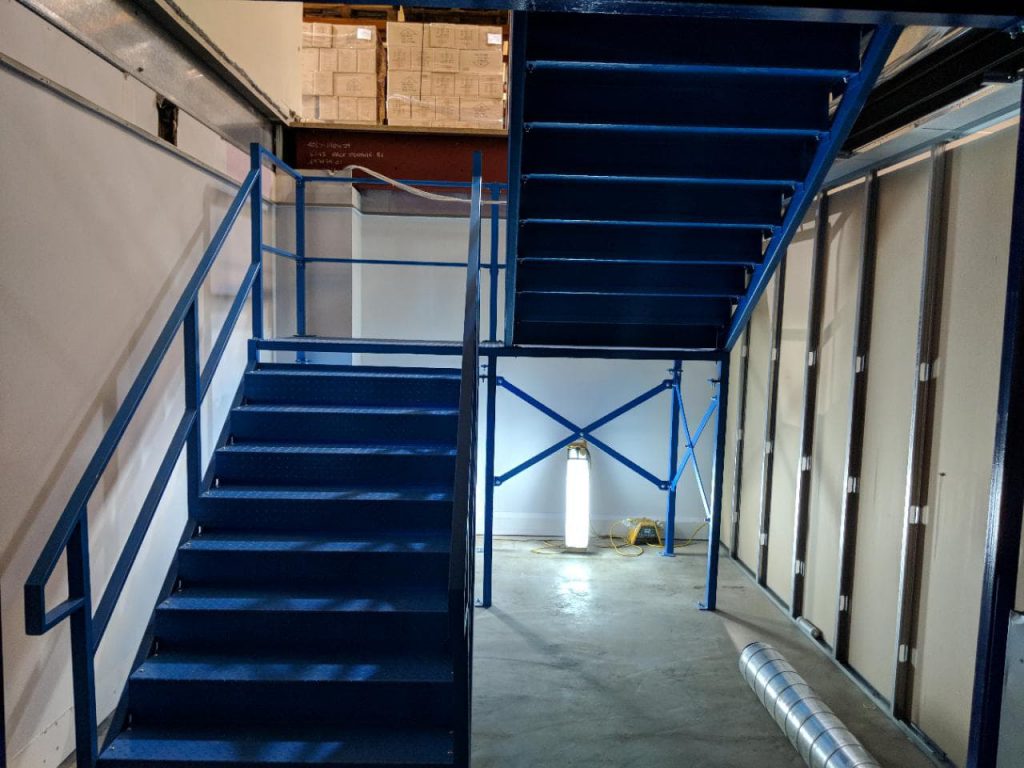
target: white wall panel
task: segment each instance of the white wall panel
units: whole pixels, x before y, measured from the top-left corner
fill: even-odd
[[[872,342],[869,357],[858,533],[851,612],[850,664],[882,695],[891,699],[896,641],[896,614],[911,405],[916,374],[915,354],[929,170],[927,163],[917,163],[880,178],[877,259],[872,326]]]
[[[814,441],[811,469],[811,486],[804,610],[805,617],[822,630],[826,643],[834,644],[838,593],[840,520],[845,492],[845,467],[852,381],[853,342],[856,323],[857,293],[861,261],[863,185],[833,194],[829,200],[830,222],[825,290],[822,310]]]
[[[995,136],[975,141],[954,150],[951,155],[946,264],[939,336],[939,355],[928,506],[924,531],[923,572],[915,681],[914,719],[959,765],[965,761],[975,657],[987,519],[1007,265],[1016,131],[1005,131]]]
[[[744,427],[743,461],[738,550],[739,559],[751,569],[756,568],[759,533],[762,464],[764,451],[766,398],[772,321],[774,310],[775,279],[773,277],[751,316],[749,345],[747,405]]]
[[[792,584],[796,481],[799,459],[808,316],[815,231],[813,205],[812,212],[794,239],[787,253],[785,295],[783,305],[783,324],[780,342],[779,373],[767,571],[768,587],[788,604],[791,599]]]

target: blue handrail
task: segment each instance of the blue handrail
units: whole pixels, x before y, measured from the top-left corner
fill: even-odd
[[[202,487],[202,464],[200,410],[246,303],[251,301],[252,337],[263,341],[262,253],[271,252],[297,261],[296,318],[298,335],[305,335],[305,263],[334,260],[305,258],[305,183],[312,182],[386,183],[373,179],[302,175],[256,143],[250,151],[251,167],[79,481],[25,583],[24,592],[26,632],[31,635],[43,635],[68,618],[70,623],[77,766],[94,768],[98,754],[94,658],[183,449],[186,459],[189,521],[194,520]],[[108,582],[93,612],[90,572],[87,508],[89,501],[179,332],[183,334],[185,407]],[[472,478],[476,439],[476,372],[479,362],[479,282],[482,206],[481,157],[475,154],[473,182],[404,182],[424,186],[472,189],[469,256],[465,263],[432,262],[429,266],[465,266],[467,270],[466,314],[463,345],[463,376],[460,403],[458,471],[453,512],[453,578],[448,585],[461,595],[463,608],[458,612],[462,639],[471,642],[473,586],[473,507]],[[200,358],[198,301],[202,287],[245,205],[250,207],[251,260],[204,365]],[[296,181],[296,250],[292,253],[263,243],[262,161],[268,160]],[[46,585],[65,553],[68,573],[68,597],[49,611],[46,606]],[[491,204],[492,243],[497,241],[497,204]],[[249,365],[256,363],[259,346],[249,343]],[[491,183],[492,200],[497,201],[505,185]],[[500,266],[493,251],[489,267],[493,278]],[[384,263],[388,260],[350,260],[354,263]],[[468,719],[468,697],[463,702]]]

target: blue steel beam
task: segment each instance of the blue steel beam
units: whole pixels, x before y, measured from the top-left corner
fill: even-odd
[[[665,530],[663,555],[669,557],[674,556],[675,522],[676,506],[676,484],[670,482],[667,494]],[[679,421],[680,401],[673,395],[671,403],[670,418],[669,473],[674,472],[678,459],[679,437]],[[675,360],[671,371],[673,392],[677,392],[681,381],[681,361]]]
[[[698,605],[703,610],[715,611],[717,607],[717,591],[720,548],[724,468],[727,437],[727,418],[730,364],[730,354],[724,353],[719,364],[718,398],[719,404],[716,425],[716,446],[713,477],[713,503],[709,529],[706,584],[704,601]]]
[[[610,72],[638,72],[648,74],[684,74],[707,75],[727,74],[748,77],[762,77],[770,79],[786,78],[824,80],[840,80],[854,73],[850,70],[835,68],[825,68],[715,64],[619,62],[545,60],[539,59],[528,62],[528,66],[534,70],[566,70]]]
[[[570,431],[570,435],[546,448],[495,479],[495,485],[500,485],[568,445],[576,439],[584,438],[617,461],[661,489],[668,489],[668,483],[626,457],[598,438],[593,436],[592,432],[642,404],[671,386],[671,380],[665,381],[587,425],[581,427],[555,411],[551,408],[500,376],[495,383]]]
[[[804,183],[793,195],[780,228],[773,235],[766,250],[763,263],[755,268],[746,297],[742,300],[734,313],[725,344],[725,350],[729,351],[740,337],[779,262],[796,232],[863,106],[901,31],[901,27],[887,25],[876,27],[864,56],[861,71],[852,77],[835,113],[829,133],[819,144]]]
[[[705,510],[706,518],[710,518],[711,512],[703,480],[695,453],[696,444],[693,436],[690,431],[681,392],[677,386],[674,391],[674,395],[679,403],[680,413],[684,434],[686,438],[688,448],[688,452],[693,458],[693,463],[694,471],[699,490]],[[713,409],[709,406],[708,413]]]
[[[705,428],[709,422],[718,405],[718,401],[717,397],[713,397],[700,422],[696,430],[693,434],[693,448],[688,448],[681,461],[672,478],[671,483],[673,487],[677,487],[682,477],[683,472],[691,459],[696,461],[694,449],[699,442]]]
[[[520,63],[526,61],[527,25],[527,14],[518,10],[511,16],[511,42],[508,93],[509,112],[508,117],[509,134],[508,149],[508,175],[509,183],[506,218],[506,290],[504,335],[506,344],[513,344],[515,337],[516,272],[518,254],[519,223],[523,143],[523,130],[526,71]]]
[[[537,121],[530,121],[523,126],[526,131],[538,130],[561,131],[583,131],[599,133],[603,131],[635,133],[639,134],[650,133],[662,135],[667,134],[745,135],[759,136],[793,136],[819,138],[827,132],[811,128],[764,127],[687,125],[610,123],[592,123]]]

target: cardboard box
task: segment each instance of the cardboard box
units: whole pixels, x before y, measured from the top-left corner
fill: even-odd
[[[339,118],[339,98],[332,96],[322,96],[317,99],[318,104],[317,111],[318,119],[322,121],[337,121]]]
[[[483,98],[494,98],[501,99],[504,94],[504,75],[503,74],[482,74],[478,75],[478,95]]]
[[[425,47],[440,48],[456,48],[456,33],[458,25],[442,23],[432,23],[427,25],[428,31]]]
[[[330,96],[334,94],[334,81],[335,73],[325,72],[316,72],[312,74],[312,89],[309,95],[324,96]]]
[[[302,113],[301,117],[303,121],[311,121],[317,119],[317,97],[314,96],[302,95]]]
[[[462,98],[460,102],[459,120],[466,122],[496,124],[500,128],[504,118],[504,104],[502,99]]]
[[[301,77],[302,77],[301,84],[301,93],[305,96],[314,96],[315,86],[314,77],[316,73],[315,71],[303,71]]]
[[[501,48],[504,42],[503,35],[503,31],[501,27],[479,26],[480,43],[478,47],[482,49],[487,49],[493,47]]]
[[[418,98],[422,95],[421,88],[421,73],[417,72],[389,72],[388,76],[387,89],[388,95],[401,95]]]
[[[475,25],[454,25],[454,47],[461,50],[475,50],[481,47],[481,42],[480,27]]]
[[[480,75],[473,73],[457,73],[454,77],[454,95],[476,97],[480,95]]]
[[[377,46],[378,37],[376,27],[359,25],[343,24],[334,24],[333,29],[333,48],[373,48]]]
[[[376,74],[378,69],[377,48],[370,49],[361,49],[354,51],[357,60],[356,65],[356,72],[361,73],[369,73]]]
[[[335,56],[335,68],[333,71],[341,73],[356,73],[358,70],[358,54],[362,52],[355,49],[332,49],[331,51]],[[326,53],[326,51],[321,52]]]
[[[460,120],[460,99],[457,97],[437,97],[435,100],[435,122],[445,126],[453,126]]]
[[[357,121],[363,123],[370,123],[375,124],[379,122],[379,118],[378,101],[376,97],[372,98],[363,98],[361,97],[357,99]]]
[[[325,48],[321,49],[312,49],[318,52],[317,72],[335,72],[339,71],[338,66],[339,57],[338,56],[339,50],[331,48]]]
[[[333,78],[333,94],[337,96],[364,97],[375,98],[377,94],[377,78],[375,74],[351,73],[334,73]]]
[[[484,50],[467,50],[459,51],[459,64],[458,71],[469,73],[489,73],[494,74],[502,72],[503,64],[502,51],[495,48]]]
[[[397,45],[389,42],[387,50],[387,65],[389,71],[421,71],[423,67],[423,51],[421,47],[405,45]]]
[[[432,47],[423,49],[423,70],[433,72],[446,72],[455,73],[460,71],[460,53],[480,53],[472,51],[465,51],[461,52],[455,49],[447,48],[434,48]]]
[[[310,47],[303,47],[300,52],[301,72],[311,72],[318,71],[319,67],[319,58],[320,48]]]
[[[308,48],[327,48],[332,47],[333,39],[332,25],[319,23],[307,23],[303,25],[303,39],[302,46]]]
[[[454,73],[445,73],[423,72],[421,82],[421,95],[424,97],[434,96],[449,97],[455,96],[455,78],[458,76]]]
[[[389,49],[393,46],[407,46],[422,49],[424,41],[424,23],[394,22],[388,21],[386,25],[387,44]]]
[[[389,123],[394,125],[407,124],[411,117],[411,107],[412,97],[400,95],[389,95],[386,102],[387,106],[387,118]]]
[[[426,99],[416,99],[411,102],[411,124],[416,125],[428,125],[435,119],[436,99],[432,98]]]

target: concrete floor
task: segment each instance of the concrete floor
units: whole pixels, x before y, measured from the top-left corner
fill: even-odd
[[[541,542],[495,541],[493,608],[476,610],[474,681],[474,768],[551,768],[643,765],[697,768],[796,768],[805,765],[741,677],[737,666],[739,650],[751,640],[765,640],[780,651],[886,768],[929,768],[934,765],[881,711],[790,622],[731,560],[722,559],[718,613],[699,612],[694,605],[703,594],[705,546],[698,542],[670,560],[651,551],[638,558],[624,558],[605,548],[591,555],[542,555],[529,552]]]

